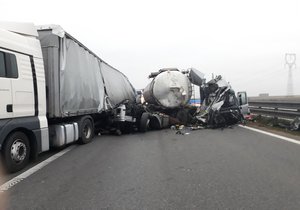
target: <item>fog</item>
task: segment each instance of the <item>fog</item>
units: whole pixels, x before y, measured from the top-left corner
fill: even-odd
[[[1,21],[32,22],[37,25],[54,23],[61,25],[66,31],[79,40],[104,60],[125,74],[137,89],[145,87],[149,81],[147,77],[150,73],[161,68],[172,67],[183,69],[193,67],[203,72],[209,80],[212,75],[221,75],[228,80],[236,91],[246,90],[251,97],[261,93],[268,93],[272,95],[286,95],[287,91],[288,71],[284,57],[286,53],[296,53],[298,57],[297,65],[293,72],[293,94],[300,95],[300,23],[300,3],[296,0],[261,0],[243,1],[239,0],[191,1],[160,0],[144,1],[140,0],[114,1],[56,1],[35,1],[31,0],[23,1],[10,0],[1,3]]]

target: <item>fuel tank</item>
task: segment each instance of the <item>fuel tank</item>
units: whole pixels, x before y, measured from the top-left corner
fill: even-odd
[[[192,90],[191,83],[187,76],[181,72],[177,69],[169,69],[165,70],[163,69],[158,72],[150,75],[149,77],[154,77],[152,81],[144,89],[143,95],[146,102],[156,105],[161,106],[164,108],[175,108],[186,105],[189,101],[192,95]]]

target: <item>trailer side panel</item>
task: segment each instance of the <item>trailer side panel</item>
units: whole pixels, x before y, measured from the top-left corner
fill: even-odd
[[[39,32],[39,38],[41,42],[45,65],[48,103],[47,109],[49,118],[58,118],[83,115],[101,112],[104,108],[104,86],[100,69],[100,59],[85,48],[80,45],[77,41],[66,35],[62,37],[52,33],[52,30],[43,30]]]

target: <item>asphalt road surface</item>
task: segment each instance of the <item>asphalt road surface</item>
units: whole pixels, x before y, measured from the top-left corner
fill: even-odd
[[[8,209],[15,209],[175,209],[300,209],[300,145],[289,142],[239,127],[234,127],[233,129],[215,130],[202,130],[194,131],[187,135],[179,135],[170,129],[145,133],[119,136],[99,136],[90,144],[74,147],[73,149],[14,186],[8,190]]]

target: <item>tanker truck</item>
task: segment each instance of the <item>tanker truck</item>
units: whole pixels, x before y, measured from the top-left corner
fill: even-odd
[[[146,106],[147,113],[143,113],[141,123],[143,129],[148,122],[150,128],[159,128],[163,127],[161,122],[163,121],[161,115],[170,120],[164,125],[179,124],[201,125],[212,128],[219,127],[223,127],[241,122],[243,122],[243,118],[244,110],[248,110],[247,101],[242,99],[246,98],[246,92],[238,92],[238,100],[233,89],[231,87],[227,81],[218,76],[206,83],[203,73],[193,68],[191,68],[185,71],[180,71],[177,69],[170,68],[166,69],[162,69],[157,72],[151,73],[149,77],[153,80],[145,87],[143,95],[144,98],[147,103]],[[202,106],[197,108],[192,106],[189,106],[188,103],[192,95],[192,84],[198,86],[200,94],[199,97],[202,102]]]
[[[18,23],[0,23],[0,141],[1,159],[8,172],[15,172],[25,167],[30,159],[36,159],[39,154],[53,147],[60,147],[77,141],[83,144],[91,142],[98,126],[109,121],[114,121],[114,115],[119,123],[127,120],[136,121],[134,119],[113,111],[125,106],[121,106],[123,102],[135,102],[135,90],[125,75],[105,62],[80,42],[65,31],[60,26],[54,25],[41,26],[37,27],[32,24]]]
[[[151,127],[158,128],[165,127],[168,125],[176,123],[187,124],[192,120],[192,115],[197,109],[188,105],[189,102],[192,96],[192,84],[197,86],[201,86],[205,81],[204,74],[197,70],[193,68],[187,70],[181,71],[175,68],[165,68],[160,70],[157,72],[153,72],[148,76],[153,80],[144,88],[143,95],[144,99],[146,102],[146,107],[147,113],[143,113],[141,120],[141,127],[144,128],[148,122],[150,128]]]

